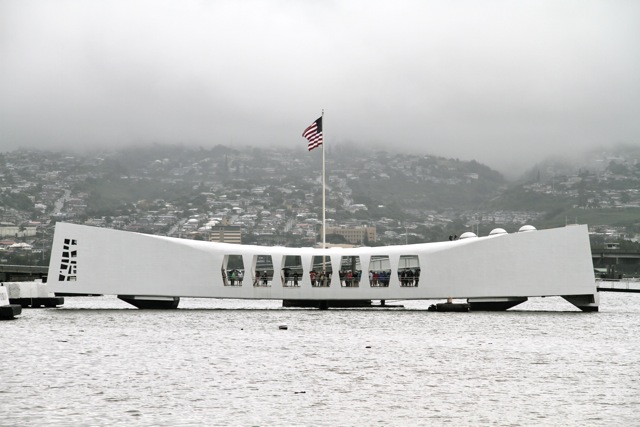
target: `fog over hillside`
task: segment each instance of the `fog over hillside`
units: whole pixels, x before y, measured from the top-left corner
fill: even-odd
[[[640,143],[640,2],[624,1],[442,1],[363,2],[211,1],[140,0],[104,2],[73,0],[0,0],[0,152],[17,148],[119,147],[156,142],[210,147],[220,144],[239,147],[250,145],[306,147],[301,131],[325,110],[326,145],[352,144],[407,153],[422,153],[478,161],[513,176],[552,154],[570,154],[589,148],[616,143]]]

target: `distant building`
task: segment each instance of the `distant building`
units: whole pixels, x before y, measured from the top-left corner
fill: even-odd
[[[37,232],[37,228],[34,226],[20,226],[5,224],[0,225],[0,238],[11,237],[20,238],[31,237],[36,236]]]
[[[363,244],[368,241],[371,242],[376,242],[376,227],[360,226],[362,227],[326,227],[326,235],[334,234],[343,236],[349,243],[354,244]]]
[[[209,240],[213,242],[228,243],[241,244],[241,226],[228,225],[226,226],[212,226],[209,232],[210,234]]]

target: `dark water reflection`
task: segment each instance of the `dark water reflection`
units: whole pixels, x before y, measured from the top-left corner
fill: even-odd
[[[640,425],[640,338],[640,295],[602,294],[600,313],[578,313],[564,300],[548,298],[530,301],[512,313],[427,313],[428,302],[410,302],[405,310],[309,310],[279,309],[279,302],[251,301],[182,300],[179,311],[139,311],[112,297],[88,298],[67,298],[64,309],[26,309],[20,319],[0,323],[0,355],[3,361],[0,385],[0,426],[13,425],[467,425]],[[278,330],[279,324],[288,324],[289,330]]]

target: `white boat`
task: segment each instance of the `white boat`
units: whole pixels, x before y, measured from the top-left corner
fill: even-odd
[[[537,231],[531,226],[523,226],[518,233],[506,233],[501,228],[482,238],[467,232],[458,240],[397,246],[317,249],[226,244],[174,238],[57,222],[48,275],[48,285],[51,291],[61,293],[117,295],[139,307],[174,308],[181,297],[250,299],[273,299],[302,304],[315,303],[320,307],[374,300],[419,300],[466,299],[473,310],[505,310],[525,301],[530,297],[561,296],[584,311],[597,311],[599,305],[586,224]]]

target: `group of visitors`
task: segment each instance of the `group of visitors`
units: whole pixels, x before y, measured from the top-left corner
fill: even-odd
[[[314,287],[327,287],[330,285],[332,273],[331,271],[327,272],[323,271],[316,273],[315,270],[311,270],[310,275],[311,285]]]
[[[296,271],[291,272],[291,269],[285,267],[282,271],[283,285],[286,287],[298,287],[299,285],[300,274]]]
[[[419,279],[420,273],[420,268],[413,269],[403,269],[398,271],[398,276],[400,283],[402,287],[417,287]]]
[[[379,271],[369,271],[369,281],[371,287],[388,287],[389,283],[390,271],[384,270]]]
[[[339,270],[339,274],[341,286],[346,287],[358,287],[361,280],[361,274],[362,274],[361,270],[351,271],[353,270]]]
[[[398,278],[402,287],[417,287],[419,282],[420,268],[407,268],[398,270]],[[339,274],[341,286],[346,287],[358,287],[361,281],[362,270],[340,270]],[[388,287],[391,273],[390,270],[373,270],[369,272],[369,282],[371,287]],[[242,286],[244,275],[243,270],[235,269],[226,272],[223,268],[222,272],[223,280],[225,286]],[[322,271],[318,272],[311,270],[309,274],[312,287],[329,287],[332,275],[331,271],[326,272]],[[297,271],[292,271],[288,268],[282,270],[283,285],[286,287],[299,287],[301,276]],[[269,286],[269,283],[272,278],[267,271],[256,271],[253,286]]]
[[[224,286],[242,286],[242,283],[244,275],[243,271],[236,269],[230,270],[226,274],[224,268],[222,271]]]
[[[265,286],[269,286],[269,280],[271,279],[267,271],[263,271],[261,274],[259,271],[256,271],[254,280],[253,285],[254,287]]]

